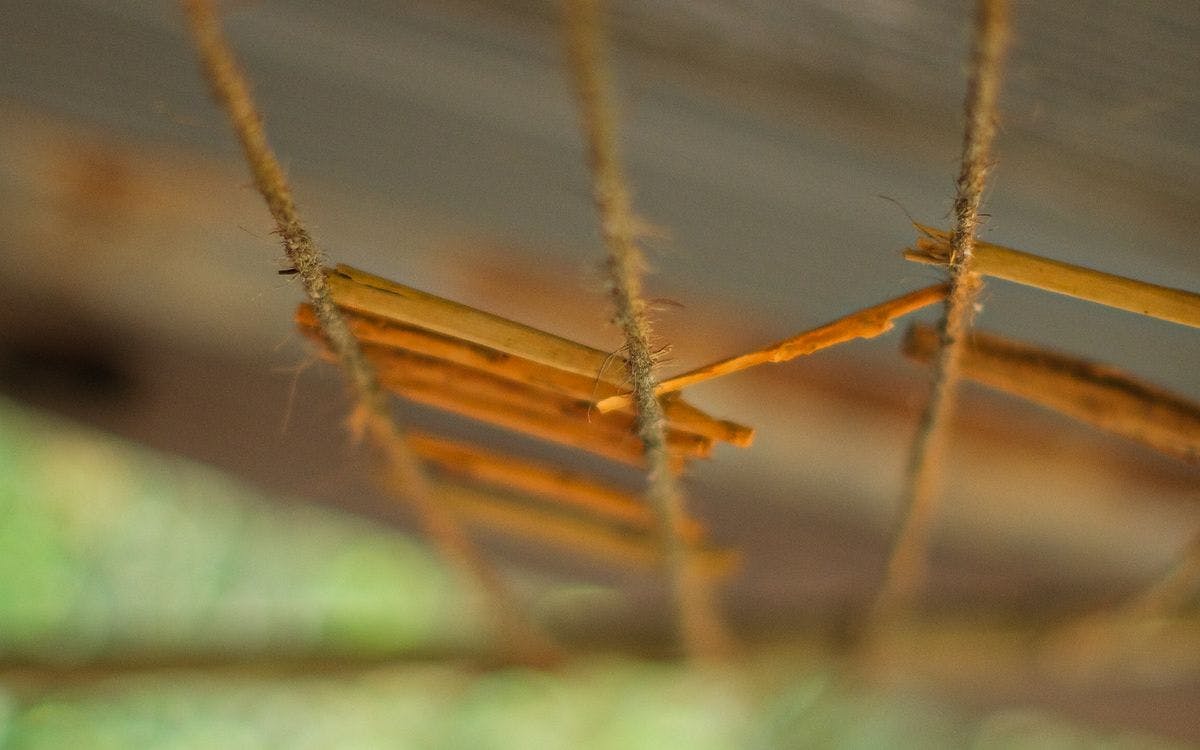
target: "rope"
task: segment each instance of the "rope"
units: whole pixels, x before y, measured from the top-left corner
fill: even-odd
[[[333,300],[324,271],[325,260],[299,217],[289,185],[267,139],[244,74],[238,69],[233,52],[223,35],[211,0],[183,0],[183,7],[205,73],[217,101],[226,111],[251,171],[256,188],[266,202],[287,257],[293,265],[314,308],[321,329],[349,381],[355,404],[351,424],[355,434],[365,435],[384,460],[387,485],[416,510],[426,536],[436,544],[442,555],[474,581],[489,603],[500,632],[500,640],[523,658],[545,662],[553,652],[546,639],[513,608],[507,588],[497,572],[479,555],[454,517],[434,500],[422,465],[413,453],[389,409],[387,396]]]
[[[955,212],[956,224],[951,241],[950,278],[951,288],[939,326],[939,348],[935,362],[930,396],[920,420],[909,458],[905,495],[903,499],[904,519],[889,560],[884,584],[876,604],[876,612],[882,617],[911,606],[925,580],[930,529],[937,505],[936,487],[946,440],[946,427],[953,413],[964,343],[973,321],[982,280],[972,270],[975,236],[979,221],[979,208],[991,159],[991,149],[994,138],[1003,59],[1009,40],[1007,0],[979,0],[976,10],[966,103],[966,122],[961,167],[956,186]]]
[[[726,636],[713,610],[708,587],[689,562],[689,552],[677,533],[685,517],[683,496],[671,468],[665,433],[666,419],[655,393],[657,385],[651,329],[641,288],[646,263],[636,240],[638,223],[632,208],[630,195],[618,160],[609,81],[602,59],[601,11],[597,0],[572,0],[566,4],[566,40],[570,71],[580,107],[582,126],[588,145],[588,160],[593,182],[593,195],[608,253],[606,267],[617,324],[623,333],[636,417],[636,431],[643,444],[647,470],[647,499],[657,515],[683,644],[691,656],[714,656],[725,650]]]

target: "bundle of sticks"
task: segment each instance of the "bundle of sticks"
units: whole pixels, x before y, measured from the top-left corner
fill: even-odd
[[[340,264],[326,273],[334,299],[385,387],[405,399],[632,466],[643,466],[643,447],[634,432],[634,409],[627,386],[626,361],[617,353],[607,352]],[[627,561],[655,564],[660,555],[653,535],[654,517],[638,495],[588,477],[461,441],[415,433],[409,439],[415,454],[444,472],[525,498],[542,498],[543,503],[506,505],[469,492],[448,493],[466,517],[486,525]],[[1186,461],[1200,458],[1200,407],[1109,367],[977,332],[969,343],[966,376]],[[718,441],[745,448],[753,442],[753,428],[711,416],[680,397],[682,388],[762,364],[783,362],[857,338],[872,338],[892,329],[895,319],[945,299],[947,285],[925,287],[856,312],[773,344],[662,380],[657,391],[663,401],[672,471],[683,472],[689,461],[709,457]],[[976,247],[978,272],[1189,325],[1200,325],[1200,298],[1193,294],[1110,275],[979,241]],[[942,231],[917,224],[921,236],[909,260],[943,264],[949,261],[949,235]],[[917,326],[906,338],[905,353],[928,362],[937,346],[937,331]],[[320,344],[325,358],[333,359],[322,338],[313,309],[305,303],[295,313],[300,330]],[[707,548],[700,556],[713,573],[731,570],[735,555]],[[692,547],[702,549],[708,531],[691,518],[677,532]]]
[[[642,466],[643,449],[633,430],[633,406],[603,413],[594,408],[595,401],[624,392],[625,363],[621,357],[343,265],[326,271],[332,294],[384,386],[402,398],[627,465]],[[659,557],[652,513],[638,495],[585,476],[459,440],[416,434],[408,438],[414,453],[442,472],[515,495],[508,504],[501,496],[458,491],[443,493],[463,516],[477,523],[631,563],[655,564]],[[677,397],[665,401],[672,470],[682,473],[688,461],[709,457],[716,442],[748,447],[755,433],[751,427],[715,418]],[[707,532],[699,522],[689,518],[678,531],[684,541],[700,550],[701,565],[715,574],[731,570],[735,555],[703,547]],[[320,333],[314,310],[306,303],[297,309],[296,321],[301,331],[320,344],[324,358],[333,359]]]

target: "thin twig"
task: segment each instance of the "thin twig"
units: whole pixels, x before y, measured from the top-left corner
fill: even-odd
[[[625,334],[628,369],[637,412],[637,432],[642,441],[648,464],[648,499],[658,514],[671,584],[684,646],[692,656],[714,656],[725,649],[727,638],[713,608],[708,587],[692,569],[687,547],[676,533],[685,514],[682,494],[671,470],[663,410],[655,395],[656,379],[650,329],[641,288],[645,262],[635,238],[637,226],[628,189],[617,158],[615,119],[612,112],[610,85],[602,58],[601,11],[598,0],[570,0],[566,5],[566,41],[571,74],[581,112],[582,129],[586,136],[595,202],[608,255],[607,265],[617,322]]]
[[[975,331],[968,338],[962,361],[962,376],[1052,409],[1102,430],[1137,441],[1162,453],[1190,462],[1200,461],[1200,405],[1179,395],[1142,381],[1114,367],[1072,357],[1021,342]],[[903,347],[906,355],[927,363],[935,356],[938,344],[937,332],[928,326],[915,326],[909,330]]]
[[[269,144],[247,83],[223,34],[211,0],[181,0],[197,50],[214,95],[230,119],[257,188],[267,204],[286,253],[301,280],[325,336],[349,380],[355,404],[353,422],[384,458],[389,486],[416,510],[426,534],[438,547],[444,556],[474,581],[488,599],[505,645],[527,653],[541,661],[553,652],[547,639],[516,611],[500,574],[479,555],[453,516],[433,500],[423,468],[406,445],[390,411],[386,395],[332,299],[324,270],[324,259],[298,215],[289,184]]]
[[[946,298],[948,286],[943,284],[928,287],[853,313],[797,335],[754,351],[706,365],[662,381],[655,390],[658,396],[678,391],[695,384],[767,363],[780,363],[849,341],[860,338],[869,339],[890,331],[895,319]],[[597,401],[596,408],[603,413],[624,407],[632,400],[630,394],[621,394]]]
[[[1009,37],[1007,0],[981,0],[977,2],[966,104],[966,123],[961,168],[958,179],[955,204],[956,226],[951,242],[950,274],[951,290],[939,328],[941,342],[935,365],[931,393],[912,446],[907,472],[906,489],[902,504],[903,520],[891,554],[883,586],[876,603],[876,613],[883,617],[910,606],[925,578],[928,538],[936,504],[936,476],[947,424],[952,414],[964,337],[971,326],[981,281],[973,269],[975,237],[986,175],[991,163],[991,147],[995,131],[1002,64]]]
[[[1010,281],[1163,320],[1200,328],[1200,295],[1189,291],[1157,285],[1062,262],[995,244],[976,241],[973,268],[978,274]],[[947,264],[952,253],[948,233],[929,226],[914,224],[924,236],[918,238],[916,248],[905,251],[906,258],[917,262]]]

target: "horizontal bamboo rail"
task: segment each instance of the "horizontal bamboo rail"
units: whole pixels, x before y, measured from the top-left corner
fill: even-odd
[[[626,376],[625,362],[621,357],[455,302],[408,287],[345,265],[341,264],[327,274],[334,301],[339,307],[418,327],[589,378],[620,386]]]
[[[345,309],[344,314],[355,337],[364,345],[412,352],[448,362],[531,387],[590,402],[598,397],[618,393],[618,388],[610,383],[581,375],[459,339]],[[681,399],[673,399],[664,404],[665,413],[672,428],[744,447],[753,441],[754,428],[712,417]],[[309,305],[300,305],[295,314],[296,324],[307,334],[317,330],[314,310]]]
[[[974,272],[1184,325],[1200,328],[1200,295],[1188,291],[1156,285],[1050,259],[1006,247],[976,240],[972,266]],[[917,239],[916,248],[905,251],[905,258],[918,262],[945,265],[950,261],[950,235],[945,231],[915,223],[916,228],[925,235]]]
[[[546,498],[567,509],[578,511],[601,521],[620,524],[643,533],[653,533],[657,520],[639,497],[570,471],[544,465],[511,455],[503,454],[466,443],[423,434],[411,434],[408,443],[418,456],[444,471],[482,483]],[[693,519],[687,519],[679,534],[690,543],[699,543],[706,534],[703,525]]]
[[[442,485],[438,496],[456,515],[469,523],[490,531],[506,532],[526,539],[535,539],[564,548],[576,554],[582,554],[635,567],[654,568],[663,564],[663,553],[657,536],[653,534],[632,534],[628,531],[609,527],[521,504],[502,502],[491,494],[460,486]],[[732,574],[740,563],[740,555],[735,551],[710,548],[693,549],[688,559],[704,577],[720,578]]]
[[[1161,452],[1193,463],[1200,460],[1200,406],[1182,397],[1141,381],[1115,368],[1075,358],[996,336],[975,332],[968,340],[962,364],[963,375],[979,383],[1026,399],[1098,428],[1139,442]],[[938,333],[929,326],[915,326],[909,330],[904,343],[904,353],[919,361],[930,362],[938,347]]]
[[[367,346],[362,349],[377,370],[380,382],[388,390],[409,400],[537,438],[586,451],[626,465],[644,467],[642,443],[631,430],[631,417],[625,414],[603,415],[589,412],[587,403],[546,394],[443,361],[434,360],[407,352]],[[712,447],[710,438],[673,430],[668,437],[673,456],[672,470],[682,472],[687,458],[709,457]],[[327,350],[322,349],[322,356],[328,358]]]

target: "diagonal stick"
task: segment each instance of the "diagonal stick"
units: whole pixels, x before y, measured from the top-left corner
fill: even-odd
[[[658,395],[675,392],[695,384],[767,363],[780,363],[858,338],[873,338],[891,330],[895,319],[946,298],[949,286],[942,284],[925,288],[859,311],[758,350],[709,364],[667,379],[659,383],[654,392]],[[605,413],[625,407],[631,400],[630,394],[618,394],[598,401],[596,407],[600,412]]]

